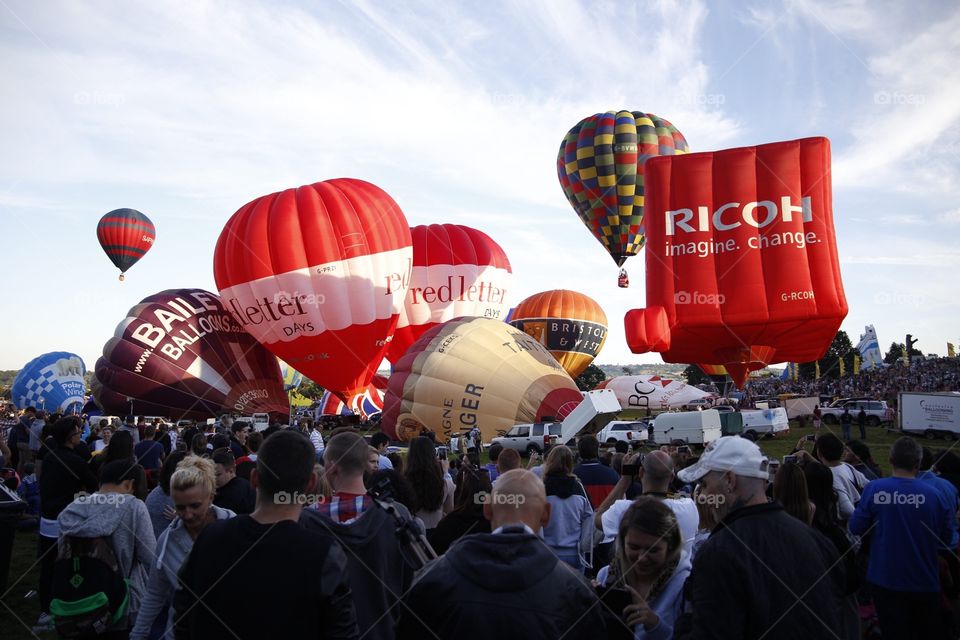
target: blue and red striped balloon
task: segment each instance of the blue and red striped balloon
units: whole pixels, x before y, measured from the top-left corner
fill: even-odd
[[[156,234],[154,224],[142,213],[134,209],[124,208],[111,211],[102,217],[97,228],[97,236],[102,248],[117,268],[121,270],[120,281],[124,279],[123,274],[144,256],[153,245]]]

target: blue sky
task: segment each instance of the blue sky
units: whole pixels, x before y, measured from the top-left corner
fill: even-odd
[[[864,324],[874,323],[882,349],[911,331],[923,351],[944,354],[946,341],[959,342],[960,247],[960,7],[950,2],[531,2],[437,3],[42,2],[2,0],[0,14],[0,238],[8,267],[0,291],[5,301],[0,369],[14,369],[46,350],[76,351],[91,367],[126,310],[147,295],[167,288],[198,287],[213,291],[212,250],[223,224],[241,205],[265,193],[340,176],[363,178],[383,188],[399,202],[411,225],[448,221],[482,228],[504,247],[514,267],[514,302],[543,289],[571,288],[593,295],[606,310],[611,329],[599,363],[657,362],[658,355],[633,356],[625,345],[621,319],[628,309],[644,306],[643,257],[630,259],[631,289],[617,289],[614,264],[565,202],[554,171],[556,151],[566,131],[587,114],[624,108],[655,113],[676,124],[696,152],[818,135],[833,142],[834,212],[849,314],[843,326],[855,344]],[[121,284],[95,239],[95,223],[107,210],[132,207],[149,215],[157,227],[157,244]]]

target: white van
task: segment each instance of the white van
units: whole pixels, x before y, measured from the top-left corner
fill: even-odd
[[[755,437],[785,435],[789,433],[789,422],[786,408],[781,407],[769,409],[745,410],[740,412],[743,417],[743,436],[752,433]]]
[[[658,414],[653,423],[653,442],[658,445],[669,444],[676,441],[681,441],[687,444],[700,444],[704,445],[723,436],[719,411],[712,409],[707,410],[683,412],[670,412]]]
[[[262,432],[270,426],[270,415],[267,413],[253,413],[252,420],[253,430],[257,432]]]

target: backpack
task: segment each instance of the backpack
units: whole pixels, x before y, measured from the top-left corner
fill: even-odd
[[[74,536],[65,536],[54,564],[51,592],[50,612],[53,616],[58,634],[61,638],[90,638],[102,634],[126,616],[129,599],[129,590],[127,582],[123,577],[115,554],[107,537],[86,538]]]

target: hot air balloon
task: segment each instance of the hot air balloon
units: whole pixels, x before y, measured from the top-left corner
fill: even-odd
[[[847,313],[833,225],[829,141],[825,138],[809,138],[722,151],[651,159],[646,166],[648,197],[647,201],[646,308],[629,311],[624,318],[628,344],[635,354],[658,350],[666,363],[704,362],[723,365],[739,387],[743,385],[750,371],[760,369],[772,362],[812,362],[823,357]]]
[[[346,404],[338,397],[329,391],[325,391],[318,402],[315,412],[318,421],[321,415],[357,415],[364,419],[368,419],[375,415],[379,414],[383,411],[384,396],[387,386],[387,379],[377,374],[364,393],[354,397],[355,404],[352,408]]]
[[[512,273],[509,261],[501,247],[485,233],[467,226],[451,224],[433,224],[412,227],[413,267],[409,287],[396,329],[388,347],[387,358],[395,363],[428,328],[457,317],[472,316],[502,319],[506,317]]]
[[[592,362],[604,344],[607,332],[607,318],[599,304],[587,295],[575,291],[563,290],[552,290],[535,294],[522,301],[516,308],[511,317],[510,324],[530,335],[547,348],[572,378],[578,377]]]
[[[353,179],[337,179],[263,196],[245,205],[232,216],[219,237],[214,256],[214,276],[226,306],[239,324],[269,350],[324,388],[331,390],[351,406],[353,397],[363,393],[378,369],[388,345],[387,340],[396,326],[410,280],[412,255],[410,231],[403,213],[390,196],[373,184]]]
[[[601,382],[596,389],[613,389],[623,410],[634,409],[664,409],[682,407],[693,400],[711,395],[680,380],[667,378],[656,375],[630,375],[628,376],[618,376]]]
[[[106,213],[100,220],[97,227],[97,236],[103,250],[114,264],[121,272],[119,279],[124,281],[124,273],[140,260],[153,245],[156,235],[155,227],[148,217],[135,209],[123,208]]]
[[[298,388],[303,383],[303,375],[282,360],[278,359],[278,363],[280,367],[281,374],[284,386],[284,390],[288,393]]]
[[[533,422],[549,417],[562,419],[583,400],[574,382],[544,346],[525,333],[499,320],[475,317],[454,319],[429,329],[395,365],[388,384],[381,427],[391,437],[407,440],[420,434],[424,427],[449,440],[451,433],[478,427],[486,441],[520,422]]]
[[[569,131],[562,142],[557,159],[558,176],[563,192],[586,226],[610,254],[618,266],[622,266],[627,258],[638,253],[644,245],[644,201],[645,195],[644,162],[651,157],[686,153],[688,149],[685,138],[671,123],[653,114],[625,111],[609,111],[585,118]],[[617,278],[619,286],[626,287],[629,281],[625,272]]]
[[[11,388],[12,401],[20,410],[30,406],[44,411],[66,413],[78,413],[84,405],[86,390],[84,379],[86,371],[85,364],[78,355],[68,352],[57,351],[41,355],[28,362],[18,373]]]
[[[287,414],[289,410],[277,359],[240,327],[215,294],[198,289],[166,290],[148,297],[129,310],[105,346],[95,368],[96,380],[93,390],[98,403],[108,414],[124,415],[135,413],[201,419],[223,412]]]

